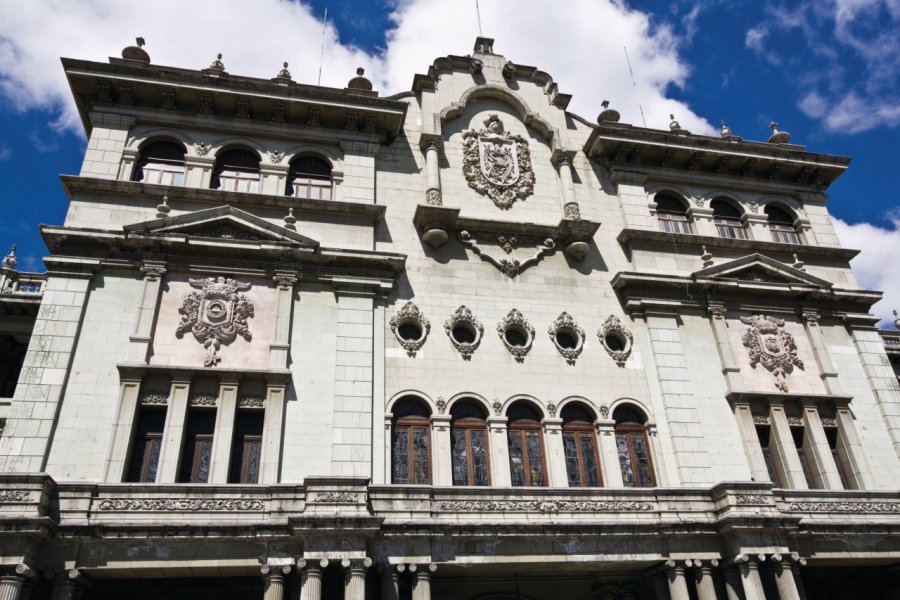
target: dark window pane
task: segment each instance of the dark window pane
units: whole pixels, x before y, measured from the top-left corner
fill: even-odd
[[[635,479],[630,450],[628,445],[627,434],[621,433],[616,433],[616,439],[617,449],[623,480],[625,487],[635,487]]]
[[[631,440],[634,453],[634,463],[637,468],[638,481],[640,487],[653,487],[653,481],[649,457],[649,453],[646,447],[646,441],[643,432],[640,433],[631,433]]]
[[[235,424],[235,431],[233,441],[229,477],[229,483],[258,483],[258,475],[259,457],[264,421],[264,411],[257,411],[242,410],[237,413]]]
[[[475,331],[470,327],[461,325],[458,325],[452,329],[452,336],[457,343],[472,343],[475,341],[476,337]]]
[[[203,436],[198,438],[198,463],[195,470],[196,478],[192,482],[201,483],[208,483],[210,467],[212,442],[212,436]]]
[[[516,347],[523,347],[528,343],[527,335],[522,331],[516,328],[507,328],[504,333],[504,338],[509,345]]]
[[[471,435],[472,455],[473,465],[474,485],[484,486],[489,485],[488,456],[487,447],[485,439],[486,434],[486,430],[470,430]]]
[[[527,449],[528,465],[528,485],[537,486],[541,486],[545,485],[544,476],[544,466],[542,452],[541,434],[537,431],[525,432]]]
[[[148,438],[147,442],[149,447],[147,451],[147,459],[143,469],[146,475],[141,481],[151,483],[155,482],[157,474],[162,438],[161,434]]]
[[[563,432],[564,453],[566,464],[568,483],[569,487],[579,487],[583,485],[578,453],[576,434],[572,432]]]
[[[484,420],[487,416],[483,408],[479,405],[471,401],[461,401],[454,404],[450,411],[451,415],[454,420],[469,419],[473,419]]]
[[[590,425],[594,420],[593,414],[579,404],[569,403],[561,410],[561,417],[564,423],[578,422]]]
[[[584,432],[579,435],[580,446],[584,469],[585,486],[594,487],[599,487],[601,484],[599,469],[596,459],[596,449],[594,443],[594,434]]]
[[[451,437],[451,450],[453,477],[453,485],[468,485],[468,456],[467,431],[463,429],[453,429]]]
[[[396,484],[409,484],[408,457],[408,441],[409,427],[395,427],[393,434],[394,438],[393,449],[392,481]]]
[[[613,419],[617,424],[638,424],[643,425],[646,420],[643,415],[636,410],[628,406],[623,405],[616,408],[613,414]]]
[[[188,417],[188,422],[184,445],[179,482],[190,483],[204,483],[208,480],[211,445],[215,424],[216,412],[212,410],[190,410]]]
[[[558,345],[565,349],[575,349],[578,345],[578,339],[571,333],[563,330],[556,332],[555,338]]]
[[[412,483],[419,484],[429,484],[431,479],[430,474],[430,462],[429,431],[423,427],[417,427],[413,429],[413,437],[412,441],[414,454],[413,459],[413,468],[414,478]]]
[[[523,454],[522,443],[522,432],[516,431],[512,431],[508,433],[509,445],[509,452],[512,486],[525,486],[525,458]]]
[[[166,410],[141,408],[138,413],[138,421],[134,439],[131,462],[127,482],[142,482],[151,483],[155,481],[159,458],[159,453],[165,422]]]
[[[507,414],[510,423],[514,423],[515,421],[526,420],[537,422],[541,421],[541,416],[539,412],[529,404],[524,402],[517,402],[508,409]]]
[[[141,149],[139,160],[133,176],[134,181],[141,181],[145,183],[168,185],[182,185],[185,168],[185,148],[179,144],[164,141],[148,144]]]

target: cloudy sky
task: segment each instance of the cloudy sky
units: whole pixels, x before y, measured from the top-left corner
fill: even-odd
[[[829,207],[844,245],[864,250],[853,264],[862,286],[887,292],[874,311],[885,320],[900,303],[900,196],[896,188],[900,129],[900,0],[556,0],[479,0],[482,33],[496,39],[495,50],[518,63],[536,66],[552,75],[562,91],[575,96],[568,109],[592,120],[606,97],[623,115],[623,121],[642,124],[641,107],[649,127],[667,128],[670,112],[690,131],[713,133],[722,118],[743,138],[765,140],[772,119],[811,151],[852,156],[851,168],[830,189]],[[105,61],[142,35],[154,63],[202,69],[221,51],[228,72],[272,78],[286,60],[295,80],[315,84],[319,74],[324,12],[328,7],[321,84],[342,87],[361,65],[383,95],[409,90],[414,74],[425,72],[435,56],[469,54],[479,26],[475,0],[318,0],[297,3],[286,0],[155,0],[151,9],[136,0],[0,0],[0,245],[19,244],[20,268],[38,270],[45,251],[34,225],[62,222],[67,203],[56,174],[78,172],[85,142],[59,61],[60,56]],[[633,84],[626,59],[626,47],[634,75]]]

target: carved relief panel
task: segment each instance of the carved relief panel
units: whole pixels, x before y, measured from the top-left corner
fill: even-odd
[[[488,196],[498,208],[509,209],[517,199],[523,199],[529,196],[533,191],[535,179],[528,142],[524,137],[506,131],[503,122],[497,114],[491,114],[483,121],[484,127],[478,130],[467,130],[463,132],[464,146],[463,173],[469,186],[480,194]]]

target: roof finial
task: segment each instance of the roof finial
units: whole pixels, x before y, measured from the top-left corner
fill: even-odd
[[[156,215],[157,219],[165,218],[170,214],[171,209],[168,205],[168,196],[164,195],[160,204],[156,208],[157,212]]]
[[[283,68],[277,73],[276,79],[281,80],[291,80],[291,74],[288,68],[288,63],[286,60],[283,64]]]
[[[597,118],[598,123],[601,124],[605,122],[618,122],[620,118],[620,113],[614,109],[609,109],[609,101],[604,99],[601,103],[603,109]]]
[[[777,122],[772,121],[769,126],[773,133],[768,140],[768,143],[775,144],[785,144],[789,142],[791,137],[789,133],[783,131],[779,131]]]
[[[289,211],[283,218],[284,227],[289,230],[296,231],[296,225],[297,219],[294,214],[294,208],[289,206]]]
[[[17,245],[13,244],[10,251],[8,255],[3,258],[2,263],[2,268],[14,269],[18,261],[15,255]]]
[[[137,37],[136,39],[136,43],[138,47],[143,47],[146,43],[143,37]]]
[[[143,37],[135,37],[136,45],[125,47],[122,51],[122,58],[128,61],[137,62],[146,64],[150,64],[150,55],[142,48],[146,43]]]
[[[678,121],[676,120],[675,119],[674,114],[670,114],[670,117],[671,121],[669,126],[671,131],[676,132],[682,131],[682,129]]]
[[[221,59],[222,59],[222,53],[218,53],[215,60],[210,64],[210,69],[219,70],[224,70],[225,66]]]

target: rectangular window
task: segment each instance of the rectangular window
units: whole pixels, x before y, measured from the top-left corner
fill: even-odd
[[[784,487],[774,467],[771,454],[770,446],[771,428],[767,425],[757,425],[756,430],[770,481],[777,487]]]
[[[731,239],[746,239],[746,233],[743,226],[739,220],[726,218],[716,217],[714,222],[720,237]]]
[[[165,409],[155,408],[141,408],[138,413],[138,421],[132,451],[131,462],[127,482],[153,483],[156,479],[158,467],[166,413]]]
[[[821,486],[815,485],[809,465],[809,461],[803,446],[804,446],[805,431],[804,427],[790,427],[791,433],[805,479],[809,488],[814,489]]]
[[[769,228],[774,241],[779,243],[796,244],[800,243],[799,237],[793,226],[786,224],[769,222]]]
[[[298,176],[292,181],[293,197],[300,198],[322,200],[331,200],[332,183],[330,179],[324,179]]]
[[[657,213],[660,229],[665,232],[670,233],[681,233],[688,234],[692,233],[690,223],[686,215],[681,213],[675,213],[660,211]]]
[[[569,487],[601,487],[601,483],[594,442],[594,437],[592,432],[569,431],[563,433],[564,454],[565,458],[568,478]]]
[[[840,458],[838,450],[838,429],[835,427],[826,427],[824,429],[832,457],[836,466],[843,489],[852,489],[850,485]]]
[[[229,479],[229,483],[236,483],[253,484],[258,483],[264,416],[263,410],[239,410],[236,416],[232,446]]]
[[[258,193],[260,174],[257,172],[253,172],[234,170],[223,170],[218,175],[219,190],[234,192]]]
[[[188,418],[188,422],[179,481],[181,483],[207,483],[209,478],[213,437],[215,428],[216,412],[212,410],[190,410]]]
[[[181,186],[183,183],[183,179],[185,167],[183,163],[154,162],[146,162],[142,167],[142,179],[143,183]]]
[[[486,441],[486,429],[477,428],[451,428],[451,450],[453,481],[453,485],[464,485],[485,486],[490,484],[488,455]]]

